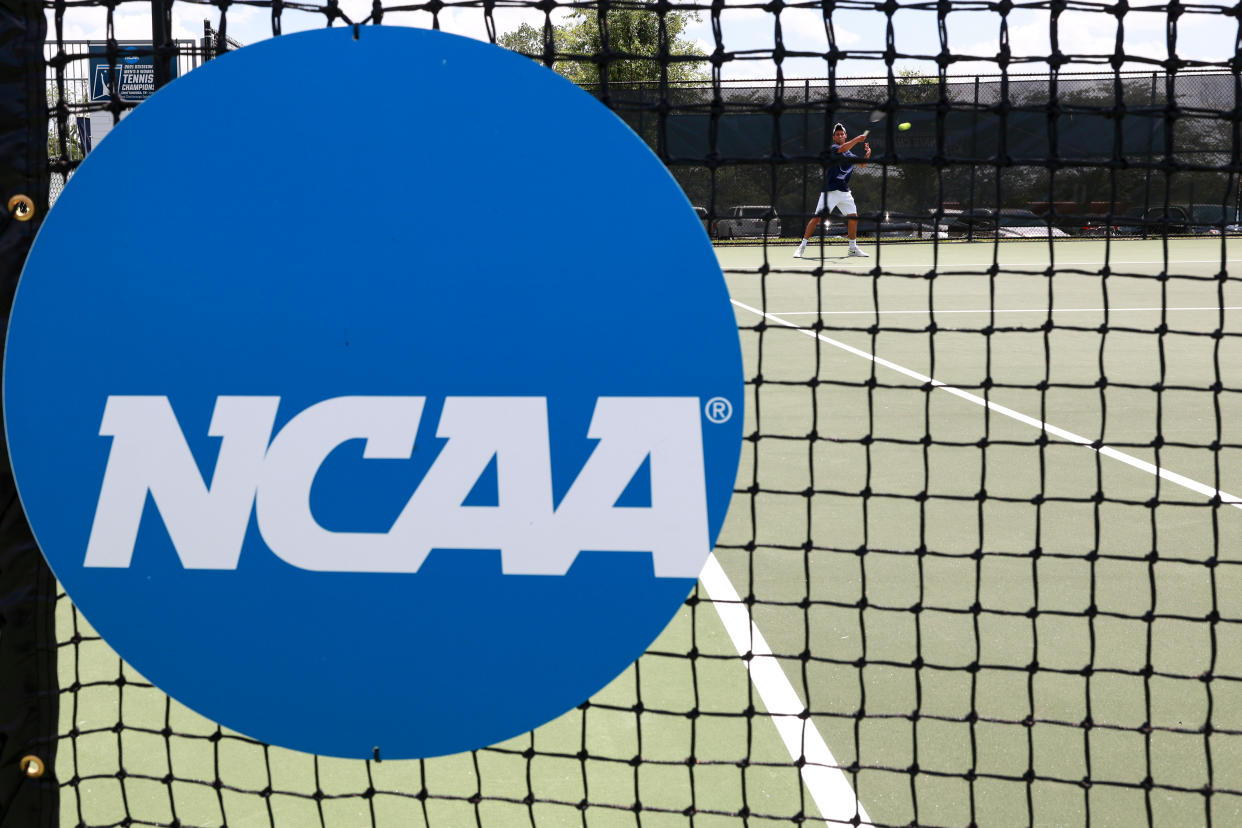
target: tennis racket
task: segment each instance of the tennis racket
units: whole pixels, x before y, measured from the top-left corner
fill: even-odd
[[[874,109],[869,114],[868,119],[871,124],[875,124],[883,120],[887,113],[880,109]],[[871,130],[869,128],[863,131],[864,138],[868,137]]]

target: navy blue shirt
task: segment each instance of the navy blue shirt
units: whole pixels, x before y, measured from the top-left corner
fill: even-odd
[[[849,181],[854,169],[853,163],[842,160],[830,165],[827,169],[825,191],[849,191]],[[832,154],[845,159],[854,159],[858,157],[850,151],[840,152],[840,144],[832,144]]]

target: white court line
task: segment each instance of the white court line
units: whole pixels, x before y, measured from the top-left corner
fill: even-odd
[[[1217,489],[1106,446],[1095,448],[1090,439],[1042,421],[919,373],[877,356],[798,325],[735,300],[731,300],[734,305],[867,360],[944,391],[1062,439],[1095,450],[1099,453],[1209,498],[1220,497],[1223,502],[1242,510],[1242,498]]]
[[[870,819],[847,778],[819,732],[767,643],[716,557],[713,553],[708,559],[700,578],[739,655],[753,654],[747,665],[751,679],[791,757],[795,760],[806,757],[800,772],[805,784],[822,816],[830,823],[847,824],[857,815],[863,824],[871,824]]]
[[[996,265],[1002,273],[1026,273],[1034,268],[1083,266],[1100,267],[1106,265],[1111,268],[1122,265],[1149,265],[1175,266],[1187,264],[1210,264],[1242,262],[1242,258],[1214,259],[1208,260],[1189,260],[1079,261],[1037,262],[1025,261]],[[973,269],[985,270],[993,266],[994,262],[964,263],[947,263],[942,260],[936,264],[883,264],[884,270],[901,269],[927,270],[933,267],[946,272],[942,275],[958,275],[959,271]],[[877,266],[872,262],[853,263],[833,263],[834,259],[845,257],[825,256],[823,266],[831,265],[830,269],[873,269]],[[813,270],[821,266],[814,258],[815,265],[777,265],[776,270]],[[725,272],[749,273],[749,271],[737,268],[726,268]]]
[[[1242,310],[1242,306],[1206,307],[1154,307],[1066,308],[1054,308],[1052,313],[1101,313],[1106,311],[1110,313],[1129,312],[1186,311],[1231,311]],[[929,314],[927,309],[920,310],[892,310],[826,311],[811,311],[771,312],[773,316],[840,315],[894,315]],[[1018,308],[1016,309],[963,309],[935,310],[936,315],[946,314],[1011,313],[1034,313],[1047,314],[1047,308]]]
[[[747,665],[750,677],[791,757],[806,760],[801,770],[802,778],[818,809],[828,822],[848,823],[857,815],[864,825],[871,821],[844,772],[819,732],[759,629],[713,553],[708,559],[700,578],[738,654],[753,654]],[[1087,438],[1048,424],[853,347],[732,299],[734,305],[917,380],[1073,443],[1093,448]],[[1220,496],[1222,502],[1242,509],[1242,499],[1103,445],[1096,452],[1208,497]]]

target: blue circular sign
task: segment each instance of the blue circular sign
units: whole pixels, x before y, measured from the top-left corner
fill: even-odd
[[[583,702],[643,653],[681,605],[715,541],[730,501],[740,450],[744,382],[734,316],[713,250],[684,194],[644,143],[592,97],[528,59],[486,44],[431,31],[377,27],[306,32],[254,44],[195,70],[144,102],[87,157],[42,227],[17,290],[4,363],[4,415],[21,500],[48,563],[85,616],[133,667],[185,705],[237,731],[281,746],[344,757],[416,758],[478,748],[530,730]]]

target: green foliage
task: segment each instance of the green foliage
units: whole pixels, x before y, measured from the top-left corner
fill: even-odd
[[[908,68],[903,68],[896,71],[896,82],[898,85],[905,86],[917,85],[922,86],[938,86],[939,82],[938,76],[932,75],[925,75],[914,69]]]
[[[61,141],[57,134],[55,127],[55,122],[49,122],[47,153],[50,158],[62,158],[66,160],[81,160],[84,156],[81,142],[76,125],[71,123],[67,127],[64,135],[65,143],[64,152],[62,153]]]
[[[505,48],[522,54],[542,62],[545,49],[544,30],[535,28],[524,22],[516,31],[501,34],[498,38],[498,44]],[[564,37],[561,27],[552,29],[554,40],[553,52],[561,52],[564,48]]]
[[[59,133],[57,119],[53,118],[48,119],[47,153],[50,158],[58,158],[66,160],[81,160],[85,155],[72,110],[67,118],[63,135]],[[46,92],[49,110],[54,110],[57,105],[57,94],[55,88],[49,87]],[[81,102],[81,97],[71,93],[65,102],[72,106]],[[62,149],[62,136],[64,145]]]
[[[639,56],[610,59],[607,65],[607,78],[610,83],[652,83],[661,81],[661,46],[665,45],[668,57],[705,57],[704,52],[682,34],[691,22],[699,19],[697,14],[671,12],[665,15],[662,37],[659,14],[647,11],[611,8],[606,15],[607,43],[609,52]],[[523,23],[516,31],[503,34],[498,38],[499,45],[542,62],[550,44],[555,57],[554,70],[580,86],[593,86],[600,82],[600,66],[591,59],[602,56],[605,42],[598,11],[578,9],[572,12],[564,24],[553,26],[551,44],[546,43],[544,31]],[[673,60],[666,63],[668,81],[689,81],[706,80],[708,75],[706,60]]]

